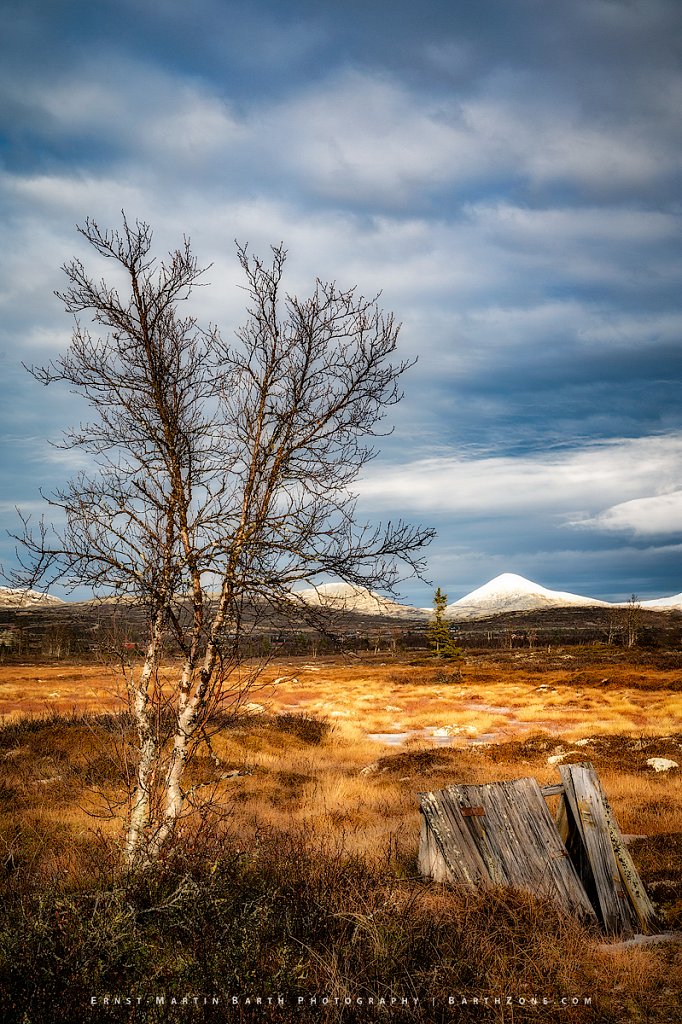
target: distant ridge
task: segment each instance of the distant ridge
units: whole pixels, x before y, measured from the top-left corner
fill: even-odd
[[[584,607],[623,608],[627,602],[614,603],[561,591],[552,590],[514,573],[503,573],[446,607],[446,617],[455,620],[479,618],[517,611],[529,611],[563,607]],[[296,591],[292,595],[295,601],[302,601],[312,606],[324,607],[334,610],[372,616],[411,619],[425,618],[433,614],[433,609],[412,607],[384,597],[368,588],[336,581]],[[33,590],[0,587],[0,608],[70,607],[71,602]],[[682,610],[682,593],[668,597],[639,601],[642,609],[666,611]],[[78,601],[81,605],[109,603],[116,599],[101,598],[96,601]],[[126,604],[131,600],[118,598]]]
[[[64,603],[62,600],[51,595],[28,589],[18,589],[3,587],[0,586],[0,607],[32,607],[38,605],[60,605]]]
[[[682,593],[669,597],[642,601],[640,605],[644,608],[665,610],[666,609],[671,610],[678,609],[682,610]]]
[[[608,602],[560,591],[551,590],[514,573],[503,573],[459,600],[447,606],[446,615],[450,618],[472,618],[514,611],[525,611],[553,607],[610,606]]]
[[[560,591],[553,591],[514,573],[503,573],[455,602],[447,606],[445,614],[450,619],[474,618],[514,611],[526,611],[554,607],[584,607],[588,606],[611,607],[608,602]],[[296,592],[296,597],[306,603],[343,611],[350,611],[366,614],[407,618],[424,617],[432,614],[432,608],[414,608],[385,598],[366,588],[338,582],[326,584]]]
[[[310,605],[324,607],[336,610],[353,612],[362,614],[408,618],[424,617],[425,610],[404,605],[384,597],[367,588],[341,582],[323,584],[295,592],[296,599],[301,600]]]

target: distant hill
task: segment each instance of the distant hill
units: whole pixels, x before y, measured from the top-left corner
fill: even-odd
[[[446,615],[452,620],[469,620],[518,612],[530,612],[561,608],[623,608],[624,602],[616,604],[567,592],[552,590],[514,573],[504,573],[447,606]],[[308,605],[346,613],[375,618],[394,618],[407,620],[426,619],[433,614],[433,608],[416,608],[387,598],[367,588],[338,581],[296,591],[294,597]],[[0,587],[0,608],[56,608],[82,607],[123,606],[135,603],[126,598],[107,598],[84,602],[65,602],[53,596],[36,591]],[[640,601],[642,609],[654,611],[682,611],[682,593],[668,597]]]
[[[552,590],[514,573],[504,573],[447,606],[446,616],[453,620],[464,620],[518,612],[529,612],[560,608],[622,608],[624,603],[617,604],[568,592]],[[366,588],[335,582],[297,592],[297,597],[314,606],[322,606],[330,609],[367,615],[411,619],[428,617],[433,614],[432,608],[414,608],[388,599]],[[682,610],[682,593],[673,597],[642,601],[641,607],[653,610]]]
[[[451,619],[464,619],[516,611],[538,610],[554,607],[580,607],[593,606],[610,607],[607,602],[566,592],[550,590],[519,575],[505,572],[447,607],[446,614]]]
[[[336,651],[327,629],[343,641],[344,649],[359,652],[380,648],[396,637],[406,650],[427,648],[426,627],[428,614],[368,592],[336,584],[308,592],[308,599],[317,602],[302,612],[302,602],[292,602],[290,607],[244,607],[244,653],[261,652],[260,643],[287,656]],[[0,658],[3,662],[98,657],[104,652],[142,648],[148,635],[145,607],[129,602],[66,602],[23,593],[8,593],[0,588]],[[452,619],[458,647],[491,649],[568,644],[611,643],[622,646],[624,627],[623,608],[592,600],[592,604],[558,603],[551,596],[540,603],[521,596],[526,607],[520,610],[500,610],[500,604],[465,606],[465,614]],[[671,604],[660,607],[643,607],[638,619],[639,646],[662,647],[678,652],[682,649],[682,609]],[[492,591],[499,599],[499,588]]]
[[[27,589],[17,589],[0,587],[0,607],[10,608],[17,607],[28,607],[52,605],[61,605],[65,603],[59,599],[53,596],[36,591]]]
[[[323,584],[295,592],[296,598],[312,606],[318,606],[340,611],[357,613],[367,615],[387,616],[405,618],[425,617],[426,611],[401,604],[383,597],[367,588],[340,582]]]
[[[677,609],[682,610],[682,593],[670,597],[641,601],[641,607],[650,609],[673,610]]]

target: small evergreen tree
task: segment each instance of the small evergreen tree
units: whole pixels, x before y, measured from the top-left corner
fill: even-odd
[[[435,593],[433,602],[434,612],[427,628],[427,638],[430,648],[436,657],[458,657],[462,652],[455,644],[450,632],[450,628],[445,616],[448,600],[447,595],[438,587]]]

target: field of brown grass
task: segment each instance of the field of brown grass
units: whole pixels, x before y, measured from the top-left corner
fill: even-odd
[[[275,660],[263,671],[262,686],[252,699],[274,711],[306,712],[358,726],[358,734],[416,732],[448,728],[454,736],[458,729],[472,739],[491,733],[495,741],[539,728],[576,739],[591,732],[663,733],[679,724],[682,705],[682,661],[669,668],[664,659],[643,655],[640,662],[629,653],[595,647],[554,652],[488,653],[470,656],[454,665],[411,664],[394,655],[343,660],[330,658],[311,661],[303,658]],[[110,710],[120,706],[116,667],[106,664],[54,664],[0,665],[0,717],[51,712]],[[173,666],[166,666],[165,673],[172,679]]]
[[[382,835],[414,833],[417,818],[415,792],[453,782],[481,782],[533,774],[542,784],[558,780],[551,759],[592,760],[603,780],[625,832],[647,835],[682,831],[681,771],[655,773],[646,763],[652,756],[681,761],[682,671],[628,660],[603,665],[597,655],[564,653],[547,656],[523,652],[521,656],[477,655],[461,663],[408,663],[394,660],[290,659],[274,661],[265,668],[260,685],[249,694],[237,722],[213,739],[213,751],[221,761],[218,769],[207,751],[197,766],[202,778],[230,776],[219,789],[245,825],[282,827],[293,821],[329,828],[339,822],[352,831],[354,845],[368,852]],[[58,731],[48,723],[51,715],[119,710],[115,669],[102,665],[0,666],[0,713],[8,721],[49,716],[44,729],[36,731],[26,744],[4,752],[7,785],[15,772],[37,787],[31,810],[38,813],[46,798],[56,818],[64,815],[63,799],[56,808],[51,795],[60,790],[76,818],[80,801],[63,766],[86,768],[99,743],[89,726]],[[304,725],[308,718],[325,724],[319,742],[311,744]]]
[[[396,908],[413,892],[430,901],[451,900],[439,887],[425,887],[416,877],[419,818],[416,793],[458,782],[479,783],[532,775],[543,784],[559,780],[553,761],[593,761],[624,833],[632,836],[631,850],[668,929],[682,929],[682,769],[656,773],[646,761],[658,756],[682,763],[682,670],[673,659],[568,649],[564,652],[480,653],[455,663],[409,662],[397,656],[360,659],[282,659],[271,662],[236,720],[218,733],[193,768],[192,784],[214,788],[242,856],[262,847],[267,836],[305,837],[308,850],[343,850],[343,856],[370,865],[376,879],[391,879]],[[91,818],[98,807],[121,796],[121,777],[115,754],[115,732],[95,716],[119,708],[114,671],[101,665],[0,666],[0,710],[6,723],[0,734],[3,779],[0,794],[0,857],[5,868],[4,892],[29,875],[52,885],[56,877],[76,885],[93,850],[93,826],[106,841],[117,834],[118,822]],[[667,1020],[664,1008],[647,1018],[645,984],[670,994],[680,981],[674,946],[603,950],[600,939],[579,929],[567,932],[565,955],[591,970],[592,986],[611,1015],[573,1016],[575,1021]]]

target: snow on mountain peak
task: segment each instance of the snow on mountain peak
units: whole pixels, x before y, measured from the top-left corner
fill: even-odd
[[[503,573],[447,607],[447,614],[456,617],[466,617],[511,611],[536,609],[545,607],[606,605],[606,602],[561,591],[553,591],[514,573]]]
[[[310,605],[321,606],[340,611],[351,611],[364,614],[415,618],[422,614],[420,610],[403,605],[382,596],[367,588],[338,581],[319,585],[295,592],[295,597]]]
[[[468,603],[475,598],[486,598],[494,596],[541,593],[551,593],[543,587],[517,574],[511,573],[502,573],[455,603]]]
[[[59,605],[64,603],[60,599],[45,593],[28,589],[8,588],[0,585],[0,607],[32,607],[38,605]]]
[[[641,601],[642,608],[659,609],[666,609],[673,610],[682,609],[682,593],[668,597]]]

